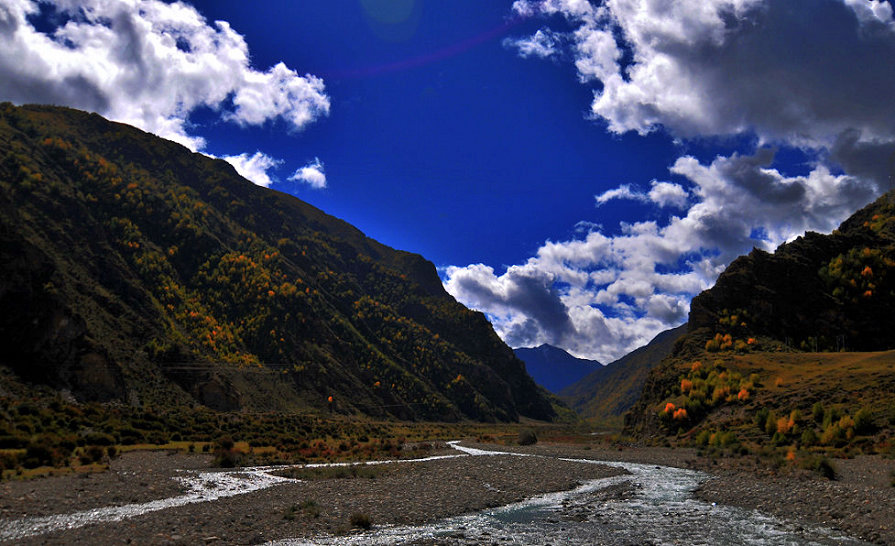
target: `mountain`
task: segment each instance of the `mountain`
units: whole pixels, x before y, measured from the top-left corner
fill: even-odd
[[[543,386],[553,393],[557,393],[564,388],[581,379],[587,375],[602,368],[602,364],[597,361],[577,358],[571,355],[562,349],[546,344],[537,347],[514,349],[515,355],[524,362],[527,371],[539,385]]]
[[[23,384],[48,387],[79,400],[117,402],[146,407],[201,404],[218,410],[284,411],[333,409],[340,412],[427,420],[516,420],[521,416],[551,420],[555,415],[550,396],[537,386],[481,313],[466,309],[445,292],[433,265],[418,255],[392,249],[367,237],[355,228],[291,196],[254,185],[238,175],[226,161],[211,158],[130,127],[76,110],[41,106],[18,107],[0,104],[0,265],[0,370]]]
[[[590,421],[615,428],[622,426],[623,414],[631,408],[639,398],[648,373],[672,352],[675,343],[679,337],[686,333],[686,324],[659,334],[646,345],[607,365],[603,368],[597,369],[575,383],[559,391],[560,396],[571,408]]]
[[[675,346],[673,354],[649,374],[641,398],[627,418],[626,429],[635,435],[661,437],[674,434],[699,445],[721,437],[724,443],[764,446],[819,447],[832,450],[861,444],[867,450],[883,440],[895,421],[895,291],[895,192],[890,192],[848,218],[830,235],[808,233],[770,253],[757,250],[735,260],[719,278],[715,286],[696,297],[691,304],[688,332]]]

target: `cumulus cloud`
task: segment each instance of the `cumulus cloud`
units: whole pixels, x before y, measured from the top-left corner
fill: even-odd
[[[184,144],[195,151],[204,147],[203,137],[189,133],[188,115],[198,107],[207,107],[219,112],[222,118],[242,125],[258,125],[278,118],[295,131],[329,112],[330,103],[322,80],[312,75],[301,75],[281,62],[263,72],[252,68],[248,48],[244,38],[223,21],[209,22],[191,6],[180,2],[169,3],[158,0],[88,0],[80,2],[61,0],[8,0],[0,3],[0,98],[18,103],[34,102],[64,105],[90,110]],[[41,32],[31,21],[37,17],[59,22],[51,32]]]
[[[895,102],[880,99],[895,93],[895,23],[890,3],[874,0],[686,0],[659,2],[652,0],[516,0],[512,9],[523,17],[542,17],[555,50],[552,57],[572,60],[582,84],[594,88],[590,114],[613,133],[662,131],[677,142],[739,136],[754,143],[706,162],[684,154],[668,168],[675,181],[652,181],[647,191],[629,182],[595,195],[595,206],[607,206],[615,200],[632,200],[665,212],[664,220],[622,222],[618,234],[606,235],[596,226],[570,240],[544,243],[527,262],[499,274],[480,264],[446,269],[445,287],[456,297],[488,313],[501,336],[520,345],[553,342],[577,354],[605,361],[625,354],[662,330],[686,320],[690,298],[711,284],[731,260],[755,247],[770,249],[808,230],[827,232],[890,185],[895,161]],[[538,290],[563,306],[569,324],[558,330],[505,295],[523,287],[518,278],[541,278]],[[809,159],[808,171],[792,175],[774,164],[780,148],[796,148]],[[565,19],[557,31],[551,28],[557,17]]]
[[[834,175],[822,164],[803,176],[786,176],[772,167],[776,150],[764,147],[752,155],[719,156],[707,165],[688,155],[677,159],[670,172],[686,179],[693,186],[689,193],[679,184],[654,181],[648,194],[622,187],[607,193],[614,198],[633,198],[659,206],[670,204],[686,210],[682,216],[671,216],[667,222],[643,221],[623,224],[619,235],[607,235],[595,227],[584,236],[560,242],[547,241],[528,262],[499,273],[483,263],[445,269],[445,288],[459,300],[488,314],[498,333],[513,346],[530,346],[542,343],[556,344],[578,355],[609,362],[646,343],[659,332],[685,322],[691,297],[709,287],[732,259],[757,247],[769,250],[806,230],[829,231],[875,195],[875,184],[847,174]]]
[[[660,3],[650,0],[615,0],[596,7],[585,1],[559,0],[518,0],[513,7],[520,15],[563,15],[576,29],[568,34],[576,66],[583,81],[597,80],[591,113],[607,122],[610,131],[646,133],[661,128],[682,138],[753,132],[766,142],[783,142],[809,146],[827,146],[844,131],[857,131],[866,139],[894,139],[895,104],[879,97],[895,87],[895,66],[889,60],[895,50],[895,25],[890,4],[873,0],[684,0]]]
[[[295,171],[289,178],[290,180],[304,183],[315,189],[322,189],[326,187],[327,181],[323,164],[316,156],[313,161]]]
[[[667,182],[652,181],[651,188],[647,195],[650,201],[661,207],[670,207],[680,209],[686,209],[688,200],[688,192],[681,185]]]
[[[275,159],[257,150],[255,153],[251,155],[244,153],[234,156],[224,156],[221,158],[231,164],[241,176],[260,186],[269,187],[273,181],[268,173],[268,171],[281,164],[282,160]]]

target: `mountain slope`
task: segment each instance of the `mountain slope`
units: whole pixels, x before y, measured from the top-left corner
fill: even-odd
[[[466,309],[444,291],[433,265],[417,255],[394,250],[368,238],[353,227],[293,197],[257,186],[238,176],[230,164],[187,151],[184,147],[94,115],[67,108],[0,106],[0,252],[4,274],[0,282],[0,362],[24,380],[67,390],[82,399],[127,401],[134,404],[201,403],[219,409],[273,410],[326,407],[330,395],[336,410],[406,418],[512,420],[522,415],[546,420],[555,416],[550,401],[525,372],[523,365],[499,339],[483,315]]]
[[[887,194],[853,215],[830,235],[808,234],[778,248],[773,254],[756,250],[734,261],[711,288],[692,301],[688,334],[677,344],[673,355],[652,371],[644,386],[643,395],[625,424],[628,431],[645,436],[662,436],[679,432],[706,442],[715,432],[724,431],[725,442],[806,448],[816,445],[829,449],[884,440],[895,419],[895,359],[891,350],[895,343],[895,193]]]
[[[525,363],[527,371],[539,385],[543,386],[552,392],[556,393],[602,367],[602,364],[597,361],[577,358],[561,349],[544,343],[540,347],[514,349],[515,355]]]
[[[646,345],[635,350],[623,357],[593,372],[574,384],[563,389],[559,394],[566,403],[583,417],[600,424],[616,427],[622,426],[622,415],[631,408],[639,398],[648,373],[671,353],[677,339],[686,332],[686,324],[659,334]]]

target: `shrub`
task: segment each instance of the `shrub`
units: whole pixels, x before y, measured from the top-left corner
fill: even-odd
[[[321,512],[319,505],[315,501],[311,500],[304,500],[300,506],[303,512],[310,517],[315,518],[319,517]]]
[[[533,445],[537,443],[538,439],[536,434],[533,430],[529,429],[524,429],[519,432],[518,440],[518,444],[522,446],[529,445]]]
[[[800,442],[803,447],[808,447],[813,445],[817,443],[818,439],[814,429],[809,427],[804,430],[801,435]]]
[[[835,468],[832,463],[828,458],[824,457],[820,457],[817,461],[814,466],[814,470],[821,474],[823,476],[830,480],[836,480],[836,472]]]
[[[754,424],[760,429],[764,431],[770,412],[767,408],[763,407],[758,410],[753,419]]]
[[[856,434],[865,434],[872,433],[874,429],[872,414],[869,408],[863,407],[854,415],[854,429]]]
[[[372,526],[372,521],[369,515],[364,513],[356,512],[351,515],[349,520],[351,525],[362,529],[370,529]]]
[[[81,464],[85,465],[101,461],[105,453],[103,447],[93,445],[85,448],[83,453],[78,457]]]

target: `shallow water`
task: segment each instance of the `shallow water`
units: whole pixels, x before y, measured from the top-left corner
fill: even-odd
[[[384,526],[365,533],[348,536],[323,536],[312,539],[293,539],[268,543],[283,546],[319,544],[469,544],[496,543],[540,545],[553,544],[584,545],[596,544],[779,545],[863,544],[836,531],[819,527],[800,526],[752,511],[706,503],[695,498],[693,491],[708,476],[698,472],[661,466],[576,459],[561,460],[607,465],[625,469],[630,474],[590,481],[571,491],[547,494],[496,509],[446,519],[424,526]],[[295,481],[274,474],[289,466],[268,466],[213,472],[186,471],[179,479],[185,487],[182,495],[148,502],[106,507],[67,514],[0,520],[0,541],[9,541],[92,524],[120,521],[154,511],[244,494]],[[309,467],[388,464],[395,462],[410,463],[469,456],[535,456],[526,454],[488,451],[461,446],[458,442],[450,442],[461,453],[414,460],[298,465]]]
[[[271,542],[271,546],[337,545],[432,544],[456,544],[593,545],[653,544],[658,545],[799,545],[864,544],[837,531],[819,527],[807,527],[787,522],[753,511],[710,504],[696,499],[692,492],[707,476],[700,472],[652,465],[572,459],[563,460],[603,464],[624,469],[630,474],[590,481],[571,491],[548,494],[497,509],[446,519],[424,526],[387,526],[349,537],[332,536]],[[488,452],[455,445],[453,446],[473,456],[508,456],[502,452]]]

